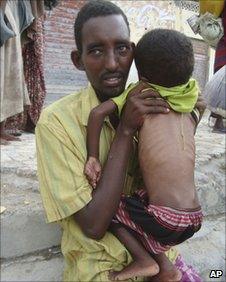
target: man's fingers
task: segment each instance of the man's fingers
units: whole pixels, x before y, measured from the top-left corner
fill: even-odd
[[[160,94],[156,91],[152,89],[148,88],[147,89],[143,89],[138,97],[142,99],[153,98],[161,98]]]
[[[168,108],[170,108],[169,104],[163,99],[159,98],[154,98],[150,99],[146,99],[143,101],[143,105],[150,107],[153,106],[160,106]]]
[[[148,88],[150,89],[150,84],[149,86],[146,82],[140,81],[138,85],[129,92],[129,97],[136,96],[140,95],[141,91]]]

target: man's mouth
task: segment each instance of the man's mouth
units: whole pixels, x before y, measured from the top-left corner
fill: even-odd
[[[123,79],[121,75],[110,75],[108,76],[106,75],[103,80],[103,84],[106,86],[115,87],[120,85],[122,81],[122,79]]]

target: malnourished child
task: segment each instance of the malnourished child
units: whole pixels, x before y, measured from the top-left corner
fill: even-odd
[[[152,281],[180,281],[181,273],[171,266],[168,267],[169,271],[161,271],[168,268],[161,265],[168,263],[164,254],[171,246],[179,244],[191,237],[200,229],[202,221],[202,213],[197,196],[194,180],[195,152],[195,144],[194,140],[195,124],[193,117],[195,113],[194,107],[198,98],[198,89],[197,82],[191,78],[194,66],[194,58],[192,44],[186,36],[176,31],[164,29],[155,29],[145,34],[138,43],[135,50],[135,61],[140,79],[147,82],[147,86],[160,94],[159,99],[166,99],[172,110],[167,114],[147,115],[139,132],[139,161],[144,183],[144,187],[131,196],[122,195],[120,205],[110,228],[115,235],[127,248],[130,252],[134,261],[122,270],[111,272],[110,276],[111,280],[124,280],[136,276],[154,276]],[[110,99],[92,110],[89,117],[87,133],[87,143],[88,157],[84,172],[94,189],[101,175],[101,165],[99,161],[99,138],[104,119],[116,111],[120,116],[127,98],[131,95],[145,95],[145,90],[140,91],[140,83],[132,85],[118,97]]]

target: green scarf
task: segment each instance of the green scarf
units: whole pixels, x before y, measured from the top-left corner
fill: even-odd
[[[171,108],[177,112],[181,112],[183,113],[192,111],[197,101],[198,97],[199,89],[197,81],[195,79],[191,78],[186,84],[184,84],[177,86],[171,87],[169,88],[149,83],[148,83],[151,87],[152,88],[158,91],[162,97],[166,99],[166,100],[169,104]]]

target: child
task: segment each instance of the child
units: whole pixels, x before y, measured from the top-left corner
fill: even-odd
[[[166,264],[165,251],[169,250],[171,246],[181,243],[191,237],[201,228],[202,214],[196,192],[194,181],[195,149],[194,137],[195,125],[191,114],[198,97],[198,87],[196,81],[190,78],[194,67],[194,56],[191,42],[187,37],[176,31],[164,29],[155,29],[145,34],[138,43],[135,52],[135,61],[139,77],[148,82],[149,87],[157,91],[170,105],[172,109],[168,114],[148,115],[145,119],[142,127],[139,132],[139,161],[146,190],[140,190],[130,197],[123,195],[118,210],[112,223],[111,230],[130,252],[134,261],[120,272],[113,271],[110,275],[111,280],[125,280],[135,276],[154,276],[152,281],[179,281],[182,274],[169,265],[169,271],[162,271],[162,263]],[[131,86],[119,96],[111,99],[98,106],[90,113],[87,134],[87,142],[88,158],[84,171],[94,189],[101,175],[101,166],[99,160],[99,140],[101,128],[105,117],[116,111],[120,115],[128,95],[143,95],[138,84]]]

